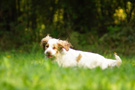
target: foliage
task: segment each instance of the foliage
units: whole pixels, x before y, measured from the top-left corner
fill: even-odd
[[[111,69],[111,68],[105,70],[101,70],[100,68],[93,69],[77,68],[79,67],[69,68],[63,68],[59,67],[56,63],[54,63],[49,60],[44,60],[43,52],[39,51],[40,52],[26,53],[22,51],[24,50],[18,50],[20,51],[15,51],[5,52],[0,53],[0,89],[5,90],[10,90],[10,89],[14,90],[18,89],[29,90],[37,90],[49,89],[58,90],[63,89],[61,90],[70,89],[76,89],[80,90],[85,89],[102,89],[119,90],[123,89],[134,90],[135,88],[135,80],[134,76],[135,70],[135,60],[134,62],[135,57],[127,57],[121,56],[123,62],[120,68],[115,68]],[[112,55],[108,55],[105,57],[112,58]]]
[[[120,1],[115,0],[111,1],[105,0],[64,0],[46,0],[48,1],[42,0],[10,0],[6,1],[2,0],[0,4],[0,48],[5,50],[14,49],[12,48],[17,49],[21,47],[25,47],[31,45],[32,48],[33,43],[39,43],[41,39],[42,38],[48,34],[49,34],[54,37],[59,38],[65,39],[67,38],[74,44],[76,48],[83,48],[84,44],[86,46],[93,44],[92,47],[99,47],[99,45],[105,49],[103,50],[107,49],[104,47],[109,47],[109,49],[113,49],[115,47],[122,45],[126,45],[128,49],[129,48],[132,47],[131,43],[134,43],[135,15],[135,4],[134,0],[118,0]],[[125,42],[130,42],[130,44],[128,43],[125,44]],[[75,32],[77,36],[74,36]],[[105,44],[108,46],[103,46]]]
[[[101,39],[100,37],[100,42],[107,42],[103,44],[105,45],[104,46],[110,45],[109,48],[115,48],[113,49],[118,48],[119,48],[118,51],[119,52],[123,52],[123,54],[127,54],[126,55],[135,53],[134,49],[135,49],[133,46],[135,45],[135,38],[134,40],[135,36],[135,30],[134,32],[135,28],[127,27],[129,26],[124,27],[120,27],[116,26],[118,27],[114,27],[110,26],[112,27],[108,27],[109,33],[106,33]],[[116,49],[115,51],[117,51]]]

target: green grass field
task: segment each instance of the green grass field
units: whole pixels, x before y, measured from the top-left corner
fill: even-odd
[[[132,57],[120,56],[123,62],[120,68],[117,68],[102,70],[100,68],[96,68],[91,70],[90,69],[78,68],[65,68],[57,67],[59,66],[55,63],[54,63],[49,60],[45,60],[44,57],[43,52],[29,53],[25,53],[21,51],[17,52],[18,51],[12,51],[10,52],[1,52],[0,55],[0,90],[98,90],[135,90],[135,57]],[[108,55],[105,57],[114,58],[114,56],[112,55]]]

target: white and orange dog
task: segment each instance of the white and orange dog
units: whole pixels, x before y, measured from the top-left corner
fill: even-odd
[[[98,54],[89,52],[81,51],[72,49],[71,47],[70,49],[71,45],[68,41],[65,41],[53,38],[48,35],[46,37],[41,40],[41,45],[45,51],[44,54],[45,52],[45,57],[48,58],[55,59],[53,60],[57,62],[59,66],[66,67],[71,67],[76,66],[89,68],[91,69],[97,67],[101,67],[103,69],[107,69],[105,68],[117,66],[118,67],[120,66],[122,62],[119,56],[115,54],[115,56],[116,60],[110,59],[108,59]]]

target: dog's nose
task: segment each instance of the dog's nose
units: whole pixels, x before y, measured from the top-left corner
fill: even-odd
[[[49,50],[47,53],[46,51],[46,55],[48,58],[52,58],[53,57],[51,52]]]
[[[50,55],[51,55],[51,52],[49,51],[45,54]]]

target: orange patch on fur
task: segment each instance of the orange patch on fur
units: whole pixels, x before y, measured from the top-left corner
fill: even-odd
[[[53,49],[56,50],[56,54],[58,54],[59,53],[58,48],[58,44],[53,44]]]
[[[76,59],[77,62],[79,62],[82,57],[82,56],[83,55],[79,54]]]
[[[41,46],[45,51],[45,45],[47,44],[48,40],[52,38],[52,36],[51,38],[48,34],[46,37],[41,40]]]
[[[59,40],[58,45],[62,47],[67,51],[69,50],[70,46],[73,46],[67,41],[65,41]]]

